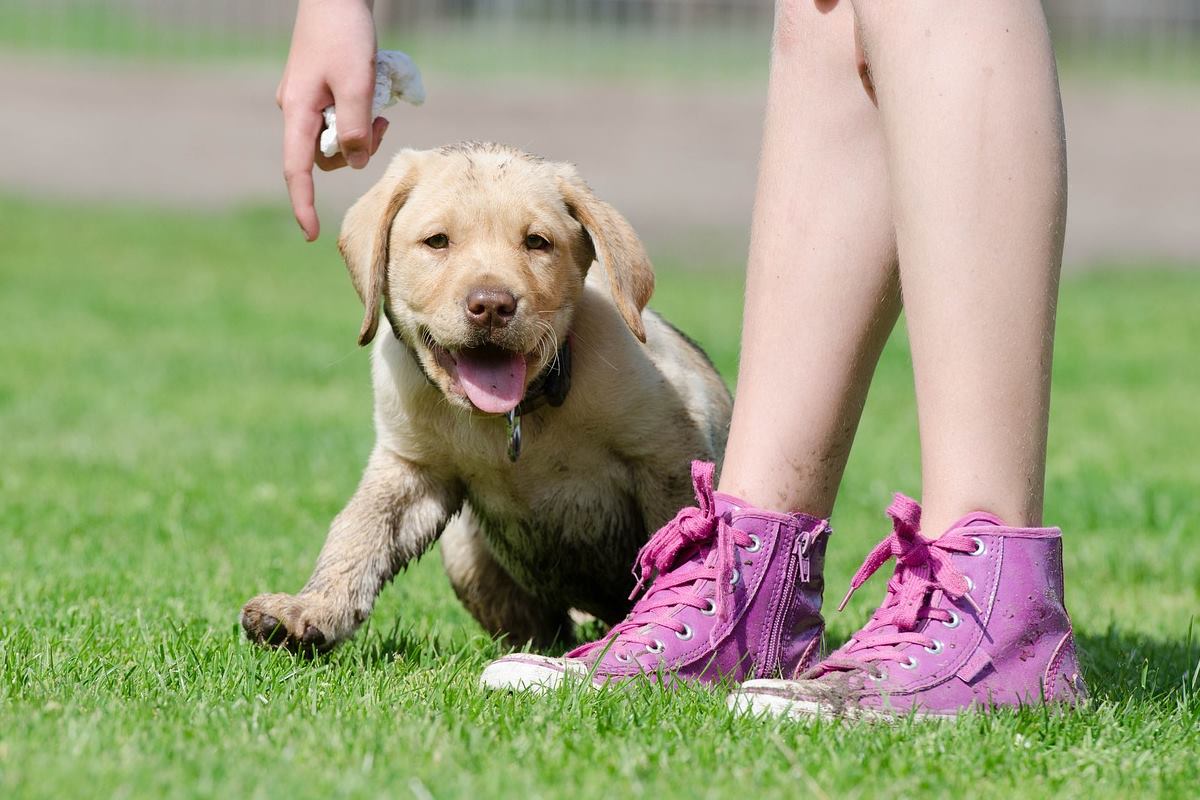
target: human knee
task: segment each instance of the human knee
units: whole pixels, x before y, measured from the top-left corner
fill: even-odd
[[[865,33],[873,34],[885,24],[888,13],[894,10],[888,0],[850,0],[857,25]]]
[[[810,63],[845,63],[850,45],[849,39],[851,11],[846,0],[777,0],[774,32],[772,41],[775,57]]]
[[[930,8],[928,3],[911,5],[907,3],[897,4],[888,0],[850,0],[853,11],[857,48],[864,61],[869,61],[873,49],[885,46],[888,39],[895,38],[898,29],[905,27],[912,22],[914,17],[923,15],[927,17],[936,10]]]

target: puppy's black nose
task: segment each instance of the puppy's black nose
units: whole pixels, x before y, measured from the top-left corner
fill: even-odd
[[[500,327],[505,326],[515,314],[518,300],[511,293],[505,290],[492,288],[477,288],[470,291],[465,301],[466,315],[474,325],[485,328]]]

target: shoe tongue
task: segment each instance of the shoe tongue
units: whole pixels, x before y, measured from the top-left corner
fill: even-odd
[[[716,516],[720,517],[725,516],[728,520],[732,515],[745,508],[749,507],[749,503],[737,497],[721,492],[717,492],[713,495]]]
[[[978,511],[967,514],[949,526],[948,530],[954,530],[966,527],[980,527],[984,526],[999,527],[1003,527],[1004,523],[999,517],[987,512]]]
[[[950,531],[971,527],[980,527],[1003,526],[1004,524],[998,517],[988,512],[977,511],[966,514],[946,529]],[[875,628],[876,633],[883,631],[898,632],[900,627],[892,621]],[[929,597],[926,602],[931,602]],[[921,627],[919,623],[918,629]]]
[[[673,567],[672,571],[690,567],[716,566],[718,555],[717,542],[715,534],[712,539],[691,547],[684,551]],[[730,522],[734,514],[749,507],[748,503],[732,495],[716,492],[713,496],[713,501],[715,516],[724,519],[726,523]],[[674,587],[673,591],[686,592],[702,596],[712,593],[708,590],[712,580],[698,579],[688,584]],[[651,586],[650,593],[654,591]]]
[[[527,366],[525,357],[519,353],[495,347],[486,346],[460,350],[454,355],[459,379],[468,398],[475,407],[487,413],[508,413],[520,403],[524,395]]]
[[[716,537],[700,546],[693,547],[686,553],[687,557],[681,560],[678,566],[692,565],[699,566],[715,566],[717,557]],[[733,515],[750,505],[739,498],[719,492],[715,492],[713,497],[715,515],[729,523]],[[711,582],[701,580],[692,584],[690,588],[696,593],[700,593],[704,585]]]

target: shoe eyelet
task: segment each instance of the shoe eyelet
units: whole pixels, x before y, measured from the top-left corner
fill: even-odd
[[[970,537],[976,546],[976,549],[968,554],[973,557],[978,557],[986,554],[987,550],[986,545],[980,537]]]
[[[734,569],[731,576],[730,581],[730,586],[736,586],[740,579],[740,572],[736,569]]]
[[[957,628],[961,622],[960,616],[955,611],[950,611],[951,619],[942,623],[946,628],[951,629]]]
[[[753,534],[749,534],[752,541],[752,545],[748,547],[743,548],[746,553],[756,553],[760,551],[762,546],[762,542],[760,538]]]
[[[665,648],[665,644],[662,641],[655,639],[652,645],[647,645],[645,649],[647,653],[655,654],[659,654],[663,652]]]
[[[975,584],[973,580],[970,576],[964,576],[967,584],[967,588],[968,592],[974,591],[975,587]]]
[[[868,676],[871,681],[877,682],[881,682],[887,680],[889,674],[884,670],[880,670],[877,675],[872,675]]]
[[[905,662],[899,665],[902,669],[911,670],[915,669],[918,665],[918,661],[911,656],[909,656]]]
[[[714,616],[717,610],[715,602],[710,598],[706,599],[707,606],[699,611],[703,616]]]
[[[686,625],[684,627],[684,631],[678,632],[680,631],[675,632],[675,636],[682,641],[687,641],[693,638],[694,634],[694,630],[690,626]]]
[[[626,653],[622,652],[618,652],[613,655],[615,660],[621,663],[629,663],[631,660],[631,656]]]
[[[944,649],[944,643],[936,639],[932,639],[933,643],[931,647],[924,647],[925,651],[935,655],[941,653]]]

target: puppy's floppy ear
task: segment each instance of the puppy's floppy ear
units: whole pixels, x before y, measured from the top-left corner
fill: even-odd
[[[629,328],[640,341],[645,342],[646,336],[641,314],[653,293],[654,283],[653,267],[641,242],[628,221],[610,205],[598,199],[572,167],[564,166],[558,172],[558,184],[569,213],[581,224],[592,245],[596,259],[602,263],[608,276],[612,296],[619,312]]]
[[[365,313],[358,340],[360,346],[370,343],[377,331],[386,278],[390,232],[394,219],[407,200],[417,181],[417,151],[405,150],[396,156],[381,179],[349,209],[344,218],[338,242],[338,248],[345,262],[353,284],[364,305]]]

